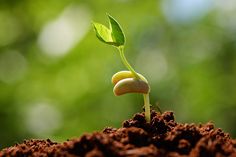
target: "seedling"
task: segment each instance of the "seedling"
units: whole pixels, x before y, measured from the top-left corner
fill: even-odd
[[[112,82],[114,85],[113,91],[116,96],[119,96],[128,93],[139,93],[143,94],[144,102],[145,114],[145,118],[148,123],[150,123],[150,104],[149,99],[150,87],[148,82],[146,78],[142,75],[136,72],[127,60],[124,54],[125,38],[125,36],[120,25],[112,16],[108,15],[107,14],[109,21],[109,28],[99,23],[93,22],[94,29],[96,33],[97,38],[101,41],[109,45],[111,45],[117,48],[119,52],[121,59],[123,63],[129,71],[120,71],[113,75],[112,80]]]

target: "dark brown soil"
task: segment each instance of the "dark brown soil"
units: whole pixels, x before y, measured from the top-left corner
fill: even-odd
[[[236,140],[231,139],[228,133],[224,133],[220,128],[215,129],[213,123],[209,123],[202,125],[175,123],[173,112],[166,112],[161,115],[153,111],[152,113],[151,124],[146,123],[143,113],[137,114],[131,119],[123,122],[123,127],[118,129],[106,127],[103,131],[90,134],[85,134],[79,138],[66,141],[67,142],[59,143],[53,142],[49,140],[27,140],[20,144],[16,144],[15,146],[3,149],[0,153],[0,157],[13,156],[25,157],[26,156],[48,156],[91,157],[160,157],[236,157]]]

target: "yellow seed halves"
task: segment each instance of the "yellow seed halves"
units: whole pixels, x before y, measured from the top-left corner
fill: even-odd
[[[123,79],[116,83],[113,89],[113,91],[116,96],[122,95],[128,93],[140,93],[145,94],[149,93],[150,88],[149,87],[148,83],[142,80],[133,78],[127,78]]]
[[[120,71],[116,73],[112,76],[112,83],[115,85],[120,81],[127,78],[135,78],[134,74],[130,71]],[[141,80],[145,81],[147,84],[148,82],[145,77],[138,73],[137,73]]]

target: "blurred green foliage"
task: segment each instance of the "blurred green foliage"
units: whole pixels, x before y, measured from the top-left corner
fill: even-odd
[[[106,12],[115,17],[123,27],[127,39],[126,48],[126,56],[137,71],[145,75],[150,82],[151,90],[151,102],[154,106],[158,102],[163,110],[174,110],[177,121],[182,122],[204,123],[211,120],[219,127],[228,132],[235,138],[236,136],[235,114],[236,108],[236,27],[235,19],[236,6],[233,0],[226,2],[222,0],[217,1],[191,0],[160,0],[152,1],[130,0],[112,0],[88,1],[64,0],[59,1],[53,0],[44,1],[38,0],[24,0],[20,1],[14,0],[1,0],[0,5],[0,130],[0,148],[12,145],[25,139],[34,138],[50,138],[57,141],[63,141],[70,138],[79,137],[82,133],[100,130],[107,126],[120,127],[123,120],[131,118],[133,114],[142,110],[143,103],[140,95],[127,95],[123,97],[114,97],[112,90],[111,77],[115,72],[126,69],[121,62],[117,61],[118,54],[116,50],[99,42],[96,38],[91,25],[92,20],[103,23],[107,21]]]

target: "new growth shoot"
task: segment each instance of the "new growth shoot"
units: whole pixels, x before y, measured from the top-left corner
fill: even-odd
[[[109,21],[109,28],[99,23],[97,23],[93,22],[94,29],[96,33],[97,38],[101,41],[109,45],[111,45],[117,48],[119,52],[121,60],[128,70],[129,71],[120,71],[113,75],[112,80],[112,82],[114,85],[113,91],[116,96],[119,96],[128,93],[139,93],[143,94],[145,111],[145,118],[148,123],[150,123],[150,107],[149,96],[150,88],[147,79],[142,75],[136,72],[132,66],[129,63],[126,58],[124,54],[125,38],[125,36],[119,24],[112,16],[108,15]]]

